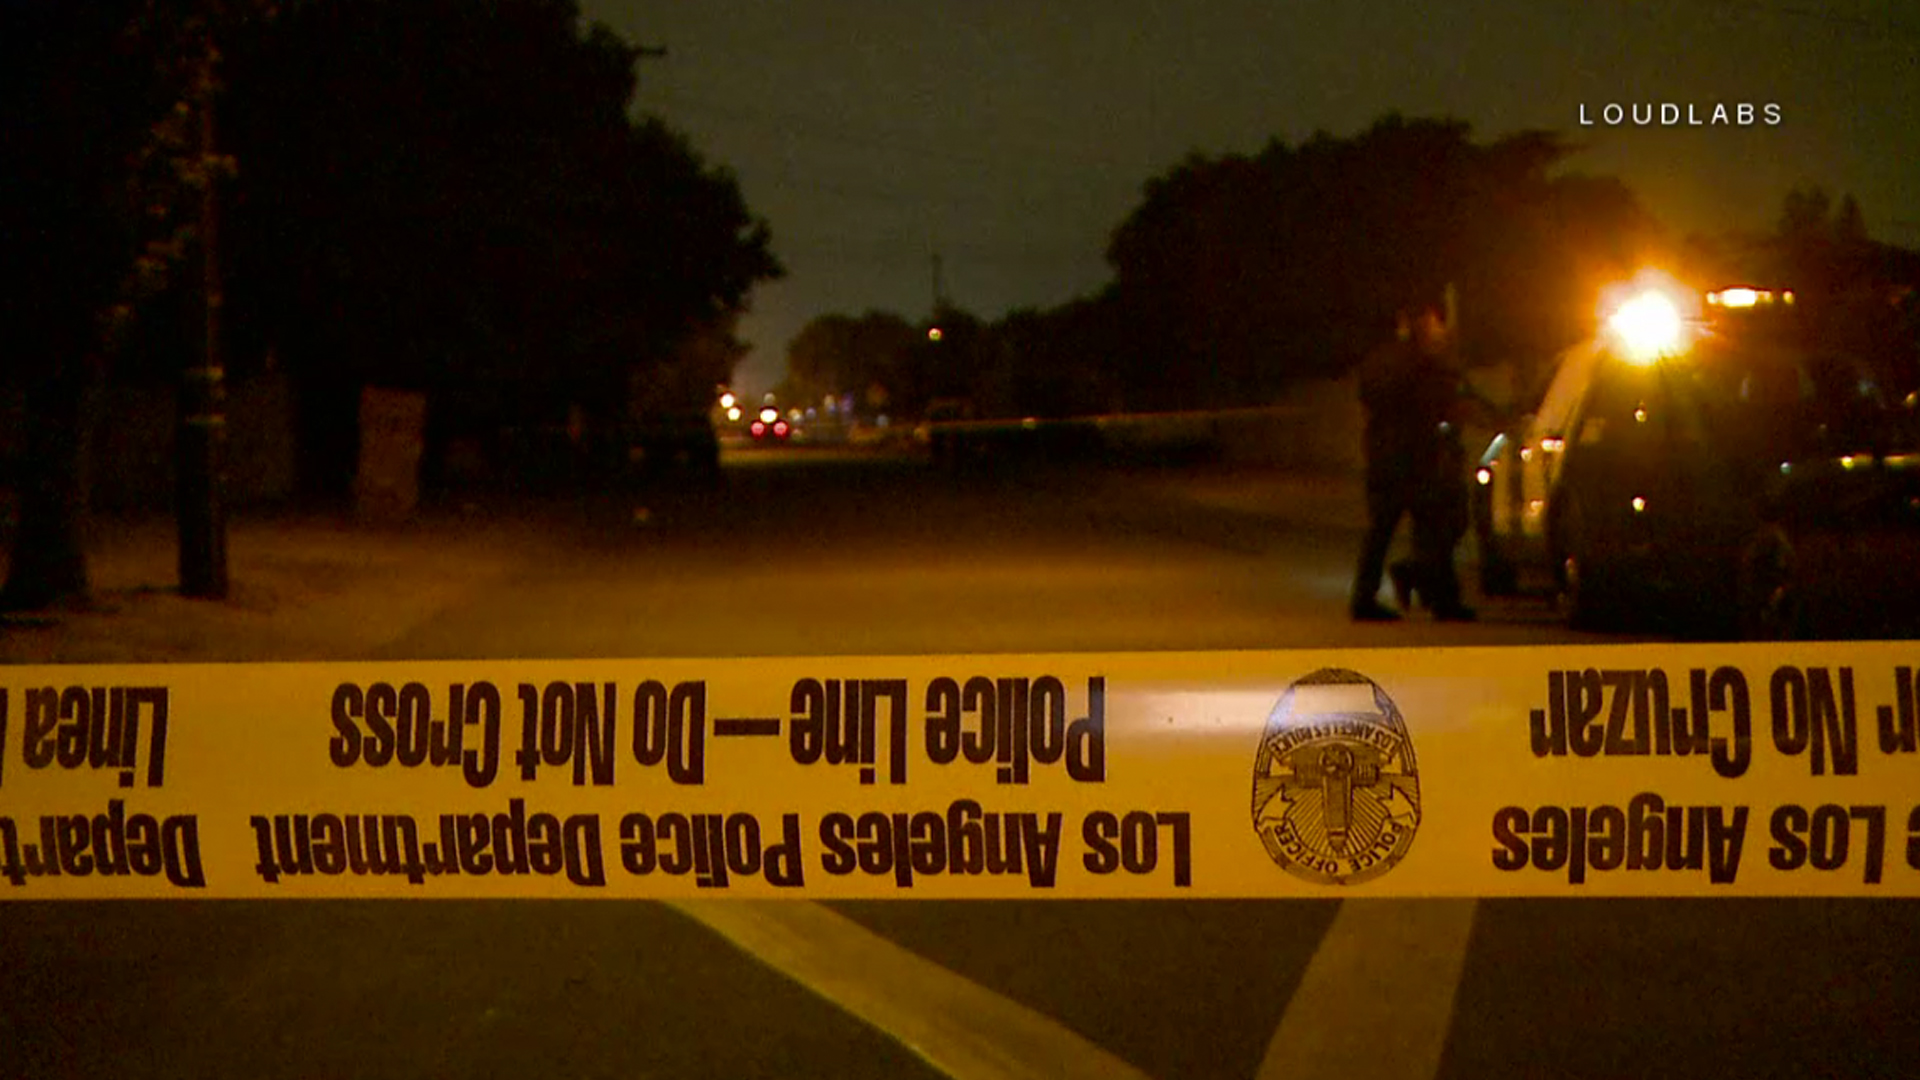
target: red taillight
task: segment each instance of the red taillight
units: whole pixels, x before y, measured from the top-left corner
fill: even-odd
[[[776,436],[785,437],[788,433],[789,427],[785,421],[780,421],[775,424],[773,429]]]
[[[763,422],[755,420],[752,424],[750,429],[753,437],[759,437],[765,434],[766,426]]]

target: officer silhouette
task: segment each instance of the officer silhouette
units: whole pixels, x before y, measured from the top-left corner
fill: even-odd
[[[1374,350],[1360,367],[1360,391],[1365,414],[1366,486],[1368,521],[1351,599],[1351,616],[1360,621],[1395,621],[1418,598],[1442,621],[1472,620],[1476,614],[1462,603],[1453,553],[1466,530],[1468,496],[1462,428],[1465,386],[1448,349],[1450,330],[1436,305],[1425,303],[1407,307],[1398,314],[1395,339]],[[1399,612],[1380,603],[1377,596],[1385,570],[1385,562],[1401,519],[1411,517],[1414,558],[1392,568]]]

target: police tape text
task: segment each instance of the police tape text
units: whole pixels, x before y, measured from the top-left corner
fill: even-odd
[[[50,767],[116,771],[118,788],[134,787],[144,715],[147,753],[144,784],[152,789],[164,786],[170,698],[166,686],[29,687],[24,694],[22,760],[28,768],[38,770]],[[5,742],[7,731],[7,692],[0,689],[0,781],[4,781]]]
[[[206,883],[201,859],[197,816],[189,814],[158,818],[146,813],[127,814],[123,800],[111,799],[103,814],[40,815],[37,822],[38,841],[26,841],[13,817],[0,816],[0,876],[20,887],[30,879],[45,877],[132,876],[151,877],[163,874],[170,883],[180,888],[203,888]]]
[[[928,684],[926,735],[929,760],[944,766],[964,757],[971,764],[997,763],[996,777],[1000,784],[1027,784],[1030,777],[1030,761],[1049,766],[1064,760],[1067,776],[1081,783],[1100,783],[1105,781],[1105,677],[1088,678],[1086,715],[1069,722],[1067,690],[1057,677],[991,679],[979,675],[968,679],[938,678]]]

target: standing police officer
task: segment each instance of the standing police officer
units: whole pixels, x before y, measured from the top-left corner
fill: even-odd
[[[1396,339],[1371,353],[1360,369],[1360,392],[1365,411],[1366,489],[1369,521],[1350,602],[1354,620],[1390,622],[1402,614],[1379,603],[1377,596],[1394,536],[1403,515],[1413,517],[1414,561],[1394,566],[1395,592],[1403,610],[1418,596],[1442,621],[1472,620],[1476,614],[1462,603],[1453,553],[1467,526],[1468,496],[1462,424],[1466,389],[1448,348],[1449,329],[1437,306],[1422,303],[1399,313]]]

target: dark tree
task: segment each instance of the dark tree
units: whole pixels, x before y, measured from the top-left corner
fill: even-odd
[[[1756,262],[1773,285],[1795,289],[1806,328],[1831,344],[1872,358],[1890,385],[1905,395],[1920,383],[1920,253],[1871,239],[1860,206],[1850,194],[1835,205],[1824,189],[1816,186],[1793,189],[1785,198],[1775,234],[1759,245]]]
[[[80,4],[8,3],[0,36],[0,142],[8,163],[0,175],[0,336],[0,383],[23,395],[25,421],[18,448],[17,523],[0,607],[35,608],[86,595],[89,583],[85,554],[89,449],[117,328],[126,321],[141,254],[141,220],[133,168],[169,101],[152,59],[127,32],[140,7],[131,1]]]
[[[300,388],[307,481],[318,490],[343,490],[353,469],[353,401],[369,383],[427,390],[440,436],[563,413],[569,403],[587,406],[602,423],[618,422],[638,367],[669,362],[685,339],[730,328],[754,284],[778,275],[766,228],[750,215],[731,176],[704,163],[683,137],[656,120],[629,119],[638,51],[601,27],[583,30],[572,0],[312,0],[287,6],[275,32],[236,60],[231,137],[243,167],[233,219],[235,306],[256,355],[270,347],[289,364]]]
[[[572,0],[196,0],[188,4],[114,0],[78,4],[8,0],[0,33],[0,138],[9,156],[0,191],[0,383],[27,403],[9,484],[19,497],[3,604],[35,607],[84,593],[88,450],[106,378],[177,379],[185,366],[220,369],[219,284],[225,280],[236,371],[278,354],[300,383],[308,479],[339,489],[353,470],[357,388],[370,382],[430,390],[441,435],[450,417],[481,427],[583,403],[614,425],[641,391],[686,395],[740,357],[733,331],[753,284],[779,274],[764,225],[750,215],[730,174],[704,163],[684,138],[657,121],[629,118],[638,52],[599,26],[583,30]],[[234,163],[218,247],[212,243],[212,186]],[[222,83],[220,143],[211,142],[211,90]]]
[[[1004,373],[995,360],[995,348],[991,328],[974,314],[944,301],[931,314],[928,333],[916,339],[909,362],[908,395],[901,404],[913,412],[938,399],[967,399],[973,401],[975,408],[1004,413]]]
[[[1089,415],[1109,411],[1118,405],[1109,364],[1122,347],[1111,291],[1079,299],[1052,309],[1014,311],[991,327],[993,343],[992,361],[1006,397],[1002,409],[1008,415],[1060,418]]]
[[[788,375],[782,393],[794,402],[816,403],[828,396],[853,395],[858,412],[871,414],[875,407],[869,402],[884,402],[887,408],[914,409],[922,397],[923,373],[917,368],[917,346],[927,333],[897,314],[875,310],[856,317],[838,314],[823,315],[811,320],[787,346]]]
[[[1526,132],[1481,145],[1463,122],[1388,117],[1351,139],[1319,134],[1295,148],[1274,141],[1255,156],[1193,157],[1147,185],[1143,202],[1115,232],[1108,254],[1116,274],[1118,313],[1128,329],[1128,347],[1116,356],[1118,373],[1131,400],[1156,406],[1247,404],[1268,398],[1291,377],[1342,371],[1379,338],[1396,306],[1416,297],[1438,298],[1450,282],[1459,291],[1464,347],[1481,359],[1549,349],[1577,332],[1567,297],[1590,295],[1597,267],[1622,264],[1651,234],[1651,223],[1625,188],[1610,180],[1549,177],[1572,148],[1550,133]]]

